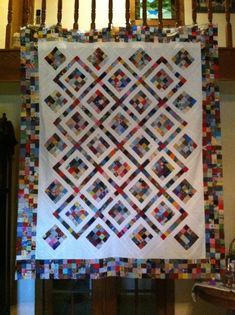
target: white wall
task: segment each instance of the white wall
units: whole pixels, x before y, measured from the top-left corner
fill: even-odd
[[[0,0],[0,33],[0,48],[3,48],[5,45],[5,37],[7,21],[8,4],[8,0]]]

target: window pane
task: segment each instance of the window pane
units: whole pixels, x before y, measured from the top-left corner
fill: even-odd
[[[147,19],[157,19],[158,17],[158,0],[147,0]],[[173,11],[174,1],[172,0],[163,0],[163,19],[172,19],[173,17]],[[143,0],[136,0],[136,19],[142,19],[143,17],[143,13],[142,6]]]

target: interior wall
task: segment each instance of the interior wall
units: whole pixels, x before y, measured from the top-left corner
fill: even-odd
[[[4,48],[5,46],[5,37],[7,21],[8,4],[8,0],[1,0],[0,3],[0,36],[0,48]]]

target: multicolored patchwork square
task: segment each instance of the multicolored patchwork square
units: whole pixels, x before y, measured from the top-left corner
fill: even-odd
[[[151,81],[157,89],[161,90],[165,90],[174,82],[173,80],[167,73],[164,69],[163,69],[158,72],[154,76],[151,80]]]
[[[66,188],[57,180],[55,180],[46,188],[45,192],[50,198],[50,199],[56,203],[68,192]]]
[[[197,240],[199,238],[192,230],[188,225],[185,225],[174,237],[185,250],[188,250]]]
[[[130,237],[132,240],[138,247],[140,249],[144,248],[153,237],[151,233],[150,233],[142,224],[137,227],[130,235]]]
[[[108,240],[110,236],[108,232],[99,224],[87,235],[86,239],[87,238],[97,249],[100,249],[103,245]]]
[[[84,162],[84,161],[77,157],[70,162],[69,163],[66,168],[71,175],[77,180],[78,180],[83,173],[88,169],[88,167]]]
[[[72,130],[75,134],[77,136],[87,127],[89,123],[84,119],[82,115],[80,115],[77,111],[67,122],[66,120],[66,124],[70,130]]]
[[[62,231],[57,225],[54,225],[43,237],[43,238],[48,244],[51,247],[55,250],[57,247],[61,245],[63,241],[67,238],[65,234]]]
[[[107,62],[108,58],[107,54],[99,48],[98,48],[86,59],[98,70],[100,70],[103,65]]]
[[[162,157],[156,162],[155,162],[152,168],[152,169],[157,176],[161,179],[163,180],[169,176],[174,170],[174,167],[163,157]]]
[[[121,224],[127,219],[130,214],[130,213],[126,206],[120,201],[118,201],[108,212],[111,217],[120,225]]]
[[[185,203],[187,203],[193,196],[196,192],[196,191],[190,183],[185,179],[172,191],[177,195],[177,197],[180,199]]]
[[[56,46],[45,58],[45,59],[48,63],[49,64],[56,70],[64,63],[66,59],[65,55],[61,52],[60,51]]]
[[[103,155],[110,146],[105,139],[101,136],[95,136],[87,145],[88,147],[92,152],[95,156],[99,157]]]
[[[140,90],[130,101],[130,103],[133,107],[139,114],[143,114],[146,109],[150,106],[152,102],[143,91]]]
[[[111,172],[115,175],[115,177],[119,178],[123,178],[131,169],[131,168],[127,162],[122,159],[124,158],[120,157],[118,159],[114,160],[112,164],[108,167]]]
[[[150,195],[152,191],[148,184],[141,178],[131,187],[130,191],[140,203],[143,203],[149,195]]]
[[[131,81],[131,79],[120,69],[118,69],[108,80],[108,82],[119,92],[123,92],[121,91],[127,87],[127,86]]]
[[[92,198],[98,202],[102,201],[109,192],[108,188],[107,187],[101,180],[97,178],[87,190],[87,191],[92,197]]]
[[[56,113],[68,102],[66,98],[64,98],[60,92],[56,90],[54,92],[45,99],[45,103]]]
[[[88,216],[88,212],[77,202],[70,208],[70,210],[66,212],[66,216],[72,221],[75,226],[77,226],[84,221],[87,216]]]
[[[164,136],[174,125],[174,123],[164,114],[160,114],[151,124],[152,127],[162,136]]]
[[[138,137],[134,139],[130,146],[137,155],[141,158],[143,158],[148,151],[150,150],[150,143],[146,138],[142,136],[138,136]]]
[[[101,91],[97,90],[96,91],[90,98],[89,98],[87,102],[98,114],[104,110],[105,108],[110,102],[107,98]]]
[[[67,146],[65,142],[55,133],[54,135],[49,138],[45,144],[46,149],[55,157],[64,150]]]
[[[112,120],[110,124],[111,128],[120,136],[121,135],[129,128],[130,124],[129,120],[123,115],[120,113],[118,113]]]
[[[185,92],[183,92],[175,99],[173,103],[175,106],[177,108],[183,112],[186,113],[195,105],[196,101],[195,99]]]
[[[189,157],[193,151],[197,148],[197,144],[186,134],[184,134],[179,140],[178,142],[174,144],[174,147],[185,159]]]
[[[139,48],[129,59],[135,66],[137,68],[140,70],[141,70],[153,59],[141,48]]]
[[[193,63],[194,59],[186,49],[182,48],[172,59],[175,64],[181,68],[187,68]]]
[[[174,213],[170,207],[162,201],[159,206],[155,208],[152,212],[152,214],[159,223],[164,226],[167,222],[171,220],[171,219],[174,215]]]
[[[87,80],[86,76],[78,69],[76,67],[69,75],[65,80],[73,89],[77,92],[81,89],[86,82]]]

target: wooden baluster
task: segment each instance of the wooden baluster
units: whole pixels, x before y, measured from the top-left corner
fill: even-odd
[[[192,0],[192,20],[194,25],[197,24],[197,0]]]
[[[147,26],[147,0],[143,0],[142,2],[143,16],[143,25],[146,26]]]
[[[95,30],[96,26],[95,22],[96,20],[96,0],[92,0],[91,13],[91,30]]]
[[[180,15],[179,4],[179,0],[175,0],[175,13],[176,27],[177,27],[181,24],[180,21]]]
[[[231,7],[231,0],[226,0],[225,3],[225,10],[226,24],[226,47],[231,48],[232,48],[233,45],[232,40],[232,26],[230,21],[231,15],[231,11],[230,13]]]
[[[211,25],[213,18],[212,1],[212,0],[208,0],[207,4],[208,6],[208,20]]]
[[[24,0],[23,3],[23,11],[22,26],[27,26],[29,23],[30,10],[29,5],[29,0]]]
[[[57,26],[60,27],[62,26],[62,22],[61,24],[62,18],[62,9],[63,5],[62,0],[58,0],[58,4],[57,19]]]
[[[130,28],[130,0],[126,0],[126,29],[129,30]]]
[[[46,16],[46,4],[47,6],[46,0],[42,0],[41,9],[41,26],[45,26]]]
[[[109,17],[108,29],[110,30],[112,29],[113,17],[113,0],[109,0],[109,12],[108,19]]]
[[[74,21],[73,28],[74,30],[78,30],[79,28],[78,22],[79,16],[79,0],[75,0],[74,7]]]
[[[162,0],[158,0],[158,26],[160,29],[163,28],[163,12],[162,8],[163,10]]]
[[[13,9],[13,1],[11,0],[9,0],[8,5],[8,22],[6,27],[6,31],[5,48],[8,49],[9,49],[11,45],[12,26]]]

